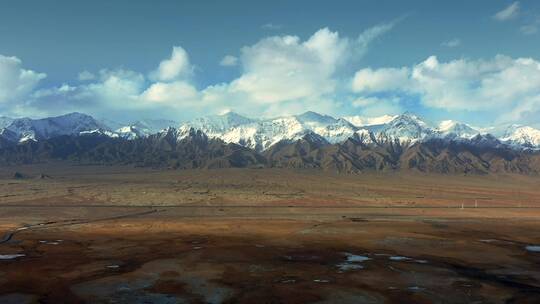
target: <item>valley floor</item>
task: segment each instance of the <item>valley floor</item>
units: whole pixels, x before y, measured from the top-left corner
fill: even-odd
[[[400,174],[335,175],[312,171],[252,169],[230,170],[162,171],[113,167],[72,167],[54,166],[11,167],[0,169],[0,303],[336,303],[538,303],[540,293],[540,178],[525,176],[456,176]]]

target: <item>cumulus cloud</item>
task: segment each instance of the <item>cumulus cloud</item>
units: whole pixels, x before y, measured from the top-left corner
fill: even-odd
[[[104,69],[99,72],[94,81],[76,86],[65,84],[55,87],[37,90],[30,96],[28,106],[33,109],[35,114],[41,113],[46,114],[60,113],[68,111],[82,111],[91,113],[97,110],[105,112],[111,109],[124,109],[128,110],[139,106],[138,101],[138,97],[145,84],[145,79],[144,75],[133,71],[122,69],[110,70]]]
[[[150,102],[165,103],[172,104],[179,101],[194,101],[197,99],[198,93],[196,89],[191,85],[185,82],[179,81],[168,83],[154,83],[140,95],[142,99]]]
[[[277,36],[263,39],[254,45],[242,48],[242,63],[243,73],[241,77],[232,81],[229,87],[231,92],[242,92],[248,94],[254,102],[267,103],[276,103],[288,100],[315,97],[331,92],[335,86],[335,81],[332,77],[337,68],[342,64],[342,60],[348,50],[348,40],[339,37],[338,33],[325,28],[316,32],[307,41],[302,41],[296,36]]]
[[[513,19],[519,15],[520,7],[520,3],[517,1],[511,4],[502,10],[493,15],[493,18],[498,21],[505,21]]]
[[[187,77],[191,75],[193,71],[193,68],[190,63],[188,54],[183,48],[179,46],[175,46],[172,51],[171,58],[164,60],[160,63],[158,68],[151,75],[153,79],[160,81],[172,81]]]
[[[20,59],[13,57],[0,56],[0,109],[5,113],[22,113],[42,116],[77,111],[113,118],[113,112],[123,116],[133,113],[133,117],[154,112],[158,116],[178,119],[227,110],[239,110],[250,115],[281,115],[311,110],[330,113],[350,111],[362,111],[363,115],[397,114],[413,102],[426,109],[441,109],[445,111],[462,111],[489,112],[502,121],[522,122],[535,121],[540,113],[540,62],[530,58],[513,58],[501,55],[488,59],[464,59],[441,61],[434,55],[419,63],[405,67],[361,68],[352,76],[349,67],[368,50],[372,42],[395,27],[399,19],[392,22],[381,24],[365,30],[356,37],[349,38],[327,28],[322,28],[305,39],[292,35],[278,35],[264,38],[240,49],[239,57],[227,56],[221,62],[226,65],[236,64],[239,68],[239,75],[229,81],[198,88],[193,79],[194,70],[186,50],[179,46],[173,48],[170,57],[156,64],[156,68],[147,74],[127,69],[105,69],[97,72],[86,71],[80,72],[77,83],[66,83],[53,87],[39,88],[40,81],[47,75],[23,68]]]
[[[489,60],[477,60],[463,59],[441,62],[433,55],[415,66],[399,68],[363,69],[357,72],[352,80],[354,92],[369,96],[369,94],[400,94],[404,96],[418,96],[425,106],[452,111],[459,110],[497,112],[503,118],[515,120],[529,112],[540,109],[540,62],[530,58],[513,58],[499,55]]]
[[[28,97],[36,88],[39,83],[42,79],[46,78],[46,74],[37,72],[23,68],[21,60],[16,57],[9,57],[0,55],[0,106],[20,102],[24,102]]]
[[[356,72],[352,80],[352,90],[355,92],[374,92],[400,89],[408,86],[409,78],[409,68],[382,68],[374,70],[370,68],[365,68]]]
[[[69,111],[80,111],[111,118],[119,112],[123,116],[129,113],[142,113],[159,112],[161,116],[173,117],[177,115],[189,116],[212,113],[227,109],[241,109],[243,113],[267,115],[294,113],[311,109],[331,113],[345,103],[337,96],[343,93],[345,73],[352,57],[359,58],[365,53],[371,41],[392,29],[396,21],[365,30],[356,38],[350,39],[326,28],[320,29],[305,40],[293,35],[286,35],[266,37],[253,44],[240,48],[240,57],[226,56],[222,61],[223,66],[239,65],[240,75],[228,82],[213,84],[199,90],[193,82],[194,70],[186,50],[180,46],[173,47],[170,57],[157,64],[155,69],[146,74],[126,69],[105,69],[98,72],[82,71],[78,76],[78,82],[38,89],[37,84],[45,75],[20,68],[21,63],[17,58],[2,57],[16,72],[10,72],[6,81],[6,72],[0,73],[0,101],[7,98],[4,88],[21,87],[18,91],[25,92],[15,97],[9,96],[28,113],[39,116],[59,114]],[[7,63],[1,62],[0,71],[9,69],[3,67]],[[27,94],[24,104],[20,96]],[[13,85],[13,81],[19,81],[19,85]]]
[[[225,58],[224,56],[220,62],[220,65],[223,66],[236,66],[238,63],[238,58],[234,56],[230,55],[226,55]]]

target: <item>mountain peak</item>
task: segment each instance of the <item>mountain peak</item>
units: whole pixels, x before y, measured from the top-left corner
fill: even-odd
[[[507,128],[505,133],[503,136],[502,140],[511,144],[515,144],[524,146],[529,147],[536,147],[540,146],[540,130],[528,126],[516,125],[512,125]]]
[[[481,133],[480,131],[472,127],[467,124],[452,120],[445,120],[440,122],[438,126],[437,131],[446,136],[464,138],[471,138]]]
[[[413,122],[419,124],[427,125],[424,120],[417,115],[409,111],[407,111],[397,116],[392,120],[394,121],[398,121],[398,120],[402,121],[406,121]]]
[[[296,141],[309,134],[305,139],[316,141],[323,139],[332,145],[342,143],[353,137],[361,137],[363,142],[377,142],[379,137],[386,141],[397,141],[410,144],[435,138],[451,140],[465,139],[482,143],[491,142],[497,144],[493,139],[484,136],[473,139],[478,134],[494,134],[500,143],[518,148],[529,148],[540,149],[540,131],[531,127],[519,125],[507,126],[503,135],[503,128],[477,129],[455,120],[445,120],[436,125],[428,124],[417,115],[409,111],[397,116],[386,115],[378,117],[349,116],[337,119],[331,116],[311,111],[296,115],[265,119],[252,119],[231,111],[220,114],[201,117],[181,125],[176,129],[166,129],[176,122],[165,120],[141,120],[131,124],[125,124],[113,129],[83,113],[75,112],[53,117],[38,119],[25,118],[15,119],[0,134],[1,138],[14,142],[29,140],[39,141],[62,135],[79,135],[83,133],[93,133],[97,130],[112,137],[121,137],[129,140],[156,134],[168,134],[178,140],[187,137],[197,137],[197,133],[190,130],[200,131],[210,139],[219,139],[227,143],[233,143],[262,152],[279,141]]]
[[[93,117],[89,115],[84,113],[78,112],[72,112],[61,115],[54,117],[57,118],[62,118],[73,117],[78,118],[82,117],[87,118],[87,117],[91,118]]]

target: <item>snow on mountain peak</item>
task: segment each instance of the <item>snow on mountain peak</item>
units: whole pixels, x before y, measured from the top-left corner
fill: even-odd
[[[451,120],[445,120],[440,122],[437,129],[442,135],[461,138],[471,138],[481,133],[480,131],[472,127],[467,124]]]
[[[80,113],[72,113],[60,116],[40,119],[21,118],[15,119],[1,118],[0,123],[4,122],[5,128],[0,127],[0,138],[14,142],[37,141],[61,135],[77,135],[98,134],[132,140],[154,134],[166,135],[178,140],[188,137],[195,131],[200,131],[210,138],[218,138],[228,143],[235,143],[258,151],[262,151],[283,140],[290,141],[301,140],[307,136],[320,137],[332,144],[346,142],[350,137],[365,143],[375,143],[388,140],[398,140],[403,143],[412,143],[433,138],[464,139],[481,144],[509,144],[518,148],[540,148],[540,131],[529,126],[512,125],[504,129],[498,127],[487,129],[479,129],[457,121],[449,120],[441,121],[437,126],[432,126],[414,114],[409,113],[393,116],[387,115],[376,117],[351,116],[338,118],[309,111],[301,114],[267,119],[253,119],[231,112],[197,118],[182,124],[177,129],[171,127],[177,123],[169,120],[141,120],[125,125],[119,124],[119,128],[113,129],[87,115]]]
[[[540,130],[527,126],[516,125],[512,125],[507,128],[505,133],[501,139],[502,141],[507,142],[511,144],[515,144],[528,147],[540,147]]]
[[[367,129],[369,129],[380,137],[391,139],[396,139],[403,143],[408,142],[415,142],[435,135],[435,131],[425,122],[417,116],[409,113],[405,113],[395,117],[387,123],[379,125],[372,126]]]
[[[75,112],[59,116],[40,119],[34,119],[26,118],[14,119],[10,125],[6,127],[18,136],[20,142],[31,140],[40,140],[62,135],[76,135],[84,131],[89,131],[102,128],[102,125],[89,115]]]
[[[201,117],[195,119],[191,121],[184,124],[193,128],[202,131],[211,137],[216,137],[220,134],[230,129],[238,126],[248,124],[256,121],[233,112],[230,111],[220,115],[213,115]]]
[[[397,115],[397,116],[388,123],[391,124],[396,125],[400,124],[417,125],[425,128],[428,127],[428,124],[418,116],[409,112],[408,112],[398,115]]]

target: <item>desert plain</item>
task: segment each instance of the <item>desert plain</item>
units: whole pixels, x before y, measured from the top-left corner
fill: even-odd
[[[78,166],[60,163],[41,165],[0,167],[0,303],[540,303],[540,177],[519,175],[447,175],[408,173],[337,174],[315,170],[267,169],[162,170],[113,166]]]

